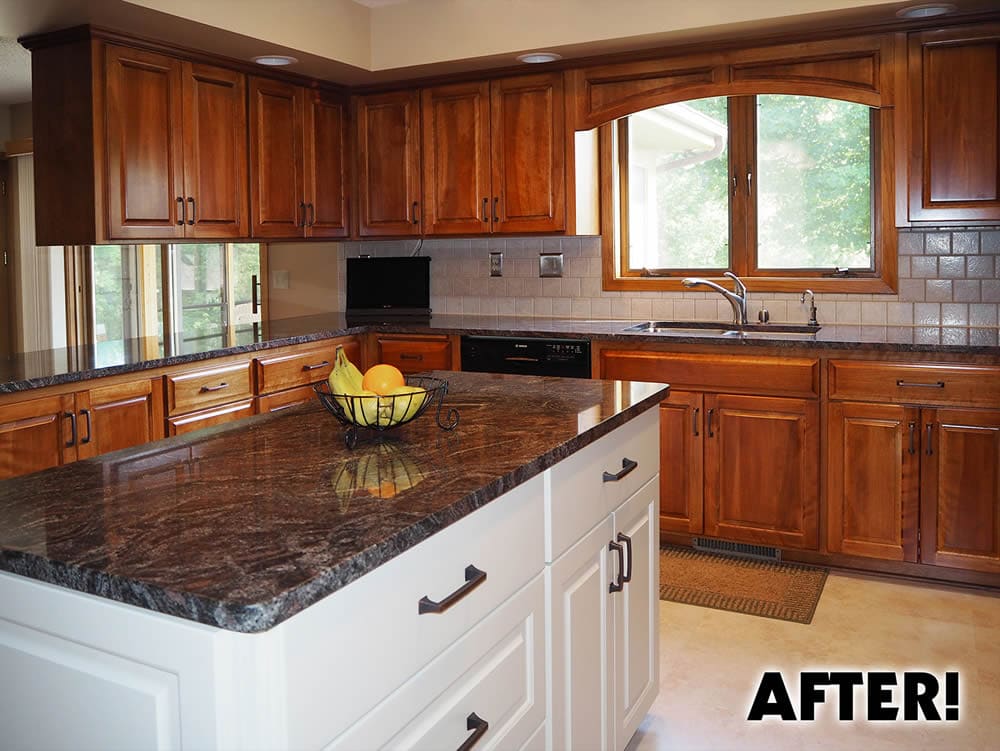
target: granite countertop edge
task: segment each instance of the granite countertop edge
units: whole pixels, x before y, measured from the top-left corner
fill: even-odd
[[[267,631],[392,559],[575,453],[659,403],[668,385],[658,383],[662,388],[521,466],[500,476],[443,508],[429,514],[351,557],[329,568],[310,580],[263,602],[228,602],[165,588],[90,567],[69,564],[28,552],[0,549],[0,570],[36,581],[142,608],[160,614],[173,616],[230,631],[251,634]]]
[[[315,329],[259,342],[210,350],[204,352],[170,356],[98,368],[88,368],[45,376],[0,382],[0,394],[13,393],[172,366],[273,349],[286,346],[373,332],[412,334],[541,337],[559,337],[594,340],[622,344],[662,344],[703,345],[739,348],[777,348],[791,351],[809,349],[961,355],[980,355],[1000,357],[1000,346],[988,344],[948,343],[920,343],[885,341],[888,331],[926,329],[940,333],[953,330],[963,332],[975,331],[976,327],[937,327],[870,325],[828,325],[810,338],[769,337],[758,333],[751,337],[727,337],[718,335],[648,334],[621,331],[635,321],[612,319],[593,320],[549,318],[488,317],[491,321],[487,323],[474,316],[456,316],[459,321],[450,321],[448,315],[434,317],[429,325],[403,322],[326,326],[318,325]],[[838,338],[823,339],[824,335]]]

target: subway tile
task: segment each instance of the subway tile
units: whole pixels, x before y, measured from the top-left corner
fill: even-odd
[[[945,279],[951,279],[964,278],[966,274],[966,259],[962,256],[943,256],[938,259],[938,277]]]
[[[938,276],[937,269],[937,262],[938,260],[936,256],[920,256],[911,259],[911,278],[935,278]]]
[[[542,250],[545,252],[557,252],[562,250],[561,242],[559,238],[544,238],[542,241]]]
[[[770,314],[770,320],[773,322],[786,322],[789,320],[788,315],[788,305],[786,301],[782,300],[770,300],[766,306]]]
[[[975,255],[979,253],[980,243],[980,232],[965,231],[952,233],[952,253],[956,255]]]
[[[909,256],[903,256],[901,255],[897,257],[897,273],[900,278],[911,278],[911,260]]]
[[[591,318],[591,302],[590,298],[583,297],[572,300],[572,316],[575,318]]]
[[[497,300],[494,298],[485,297],[480,299],[480,315],[496,315],[498,312]]]
[[[968,278],[985,279],[994,277],[994,266],[995,260],[993,256],[987,255],[973,257],[966,259],[967,273]]]
[[[522,279],[523,289],[523,294],[526,296],[536,298],[542,296],[542,279],[535,277],[531,277]]]
[[[955,302],[973,303],[981,301],[981,284],[979,280],[956,280],[953,282],[952,297]]]
[[[868,325],[885,325],[887,322],[887,307],[885,303],[871,302],[861,302],[861,323]]]
[[[651,310],[652,301],[647,299],[635,298],[633,297],[630,302],[630,317],[634,319],[643,320],[650,320],[652,315]]]
[[[914,302],[924,301],[925,297],[925,285],[923,279],[901,279],[899,282],[899,297],[901,301]]]
[[[511,277],[507,279],[506,290],[506,296],[515,298],[525,296],[524,287],[525,279],[518,277]]]
[[[939,326],[941,321],[940,306],[938,303],[914,303],[913,320],[915,325],[922,326]]]
[[[947,232],[931,232],[926,234],[925,240],[924,251],[925,255],[945,255],[951,253],[951,233]]]
[[[981,297],[983,302],[1000,303],[1000,279],[982,280]]]
[[[517,297],[515,300],[515,315],[522,316],[529,316],[534,315],[534,302],[532,298],[524,297]]]
[[[581,279],[581,295],[585,297],[595,298],[601,296],[601,281],[599,278],[588,277]]]
[[[988,254],[996,255],[1000,254],[1000,230],[994,230],[981,233],[981,253]]]
[[[468,315],[479,315],[481,312],[481,302],[479,297],[468,296],[461,298],[462,302],[462,313]]]
[[[676,320],[694,320],[696,315],[695,300],[674,300],[674,315]]]
[[[588,276],[599,278],[602,278],[603,261],[600,257],[594,258],[593,257],[588,259],[588,261],[590,268]]]
[[[661,320],[665,321],[673,319],[673,301],[668,299],[662,299],[651,301],[651,314],[650,319],[659,321]]]
[[[569,317],[572,312],[572,301],[570,298],[562,297],[557,297],[552,299],[552,315],[556,317]]]
[[[994,329],[974,328],[969,330],[969,344],[975,346],[997,346],[998,342],[998,331]]]
[[[941,330],[941,343],[947,345],[964,345],[968,344],[968,329],[956,327],[943,327]]]
[[[497,299],[498,315],[514,315],[515,311],[515,300],[511,297],[502,297]]]
[[[898,238],[898,253],[901,255],[921,255],[923,252],[924,238],[924,232],[908,232],[900,231]]]
[[[946,303],[941,305],[941,319],[942,325],[949,326],[967,326],[969,322],[969,305],[960,303]]]
[[[837,302],[835,305],[835,319],[838,324],[846,323],[847,324],[856,324],[861,322],[861,304],[850,302]]]
[[[612,316],[611,310],[612,310],[611,298],[596,298],[591,300],[591,315],[596,318],[611,318]]]
[[[477,278],[468,280],[468,294],[473,296],[482,297],[488,296],[489,290],[489,277],[484,278]]]
[[[506,286],[507,282],[506,278],[487,277],[487,284],[488,294],[492,297],[502,297],[507,296]]]
[[[534,300],[534,305],[535,315],[540,316],[552,316],[553,304],[553,298],[539,297]]]
[[[705,320],[709,321],[718,319],[718,306],[716,300],[697,300],[694,304],[695,308],[693,317],[697,320]]]
[[[590,258],[573,257],[568,259],[566,264],[567,270],[567,276],[580,278],[584,278],[590,276]]]
[[[623,297],[612,300],[612,310],[611,314],[612,318],[621,319],[631,319],[631,302],[629,298]]]
[[[996,326],[998,323],[998,306],[994,304],[970,304],[970,326]]]
[[[581,280],[578,278],[565,277],[561,279],[560,292],[561,296],[571,298],[577,298],[581,296]]]
[[[907,326],[889,326],[885,328],[886,336],[886,341],[896,343],[911,343],[913,339],[913,329]]]
[[[546,297],[556,298],[561,295],[562,286],[561,284],[562,280],[558,278],[541,278],[541,294]]]
[[[886,322],[891,325],[911,325],[913,322],[913,303],[907,303],[895,302],[886,304]]]
[[[462,314],[462,297],[450,296],[445,299],[445,312],[452,314]]]
[[[930,279],[926,281],[925,299],[930,302],[946,302],[952,300],[952,280]]]
[[[913,343],[918,344],[940,344],[940,328],[936,326],[932,327],[915,327],[913,334]]]

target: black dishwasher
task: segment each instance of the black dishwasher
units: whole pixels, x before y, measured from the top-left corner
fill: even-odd
[[[499,336],[468,336],[461,336],[461,367],[463,371],[586,378],[591,377],[590,344],[589,340],[553,338],[519,338]]]

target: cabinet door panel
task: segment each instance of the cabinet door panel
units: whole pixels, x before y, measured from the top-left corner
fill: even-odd
[[[172,58],[108,44],[105,57],[106,93],[108,236],[113,239],[156,237],[169,238],[182,237],[186,226],[180,223],[183,211],[184,186],[182,124],[182,63]]]
[[[984,411],[939,409],[923,411],[923,434],[925,441],[922,458],[921,515],[921,558],[923,562],[953,567],[1000,573],[1000,411],[988,410]]]
[[[252,174],[253,233],[255,237],[293,237],[302,235],[305,218],[302,189],[303,180],[302,121],[301,89],[293,85],[255,77],[250,79],[251,125],[250,135]]]
[[[614,748],[623,750],[648,711],[659,690],[659,536],[658,531],[659,501],[659,484],[655,477],[614,512],[616,540],[622,542],[621,534],[627,536],[625,543],[630,562],[629,571],[631,578],[620,592],[611,594],[614,607],[615,739]]]
[[[490,109],[489,86],[487,81],[426,89],[422,93],[423,183],[427,234],[477,234],[489,231],[493,196],[490,185]]]
[[[419,94],[414,90],[359,98],[357,114],[358,142],[358,191],[359,235],[364,236],[395,235],[418,235],[422,232],[420,197],[420,160],[418,130],[419,122]]]
[[[0,480],[53,467],[76,459],[76,449],[72,444],[69,415],[73,414],[74,404],[72,395],[63,395],[30,400],[0,407]]]
[[[164,419],[162,379],[139,381],[96,388],[77,394],[76,403],[80,424],[79,457],[83,458],[147,443],[164,437]]]
[[[754,543],[809,549],[818,549],[819,461],[818,404],[806,400],[726,395],[705,395],[705,531],[709,535]]]
[[[566,225],[565,126],[563,86],[561,73],[499,80],[491,84],[492,155],[492,182],[494,198],[499,198],[493,232],[539,232],[564,230]]]
[[[184,178],[187,215],[186,237],[223,238],[244,237],[248,236],[246,176],[247,172],[246,111],[245,78],[243,74],[205,65],[184,63]]]
[[[1000,25],[992,25],[931,31],[912,35],[909,48],[910,106],[910,132],[909,219],[917,221],[994,221],[1000,218]]]
[[[608,544],[613,538],[613,523],[610,515],[555,561],[546,571],[547,601],[551,603],[551,620],[548,624],[551,666],[551,717],[552,749],[611,749],[614,742],[614,727],[610,716],[612,691],[612,638],[609,585],[618,572],[612,568],[608,553]]]
[[[348,233],[346,182],[345,177],[347,150],[347,120],[344,102],[339,98],[323,93],[307,93],[304,124],[305,201],[308,205],[306,235],[313,237],[345,237]]]
[[[703,530],[703,413],[702,395],[698,393],[671,390],[667,398],[660,404],[660,531],[701,534]]]
[[[917,524],[919,489],[919,415],[917,409],[898,406],[854,403],[831,403],[829,415],[828,468],[828,523],[827,540],[829,551],[893,560],[917,561]]]

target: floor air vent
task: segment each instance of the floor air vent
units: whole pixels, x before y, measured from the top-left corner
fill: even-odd
[[[698,550],[744,558],[749,558],[775,562],[781,562],[781,550],[775,547],[755,545],[701,537],[694,537],[693,542],[693,547]]]

